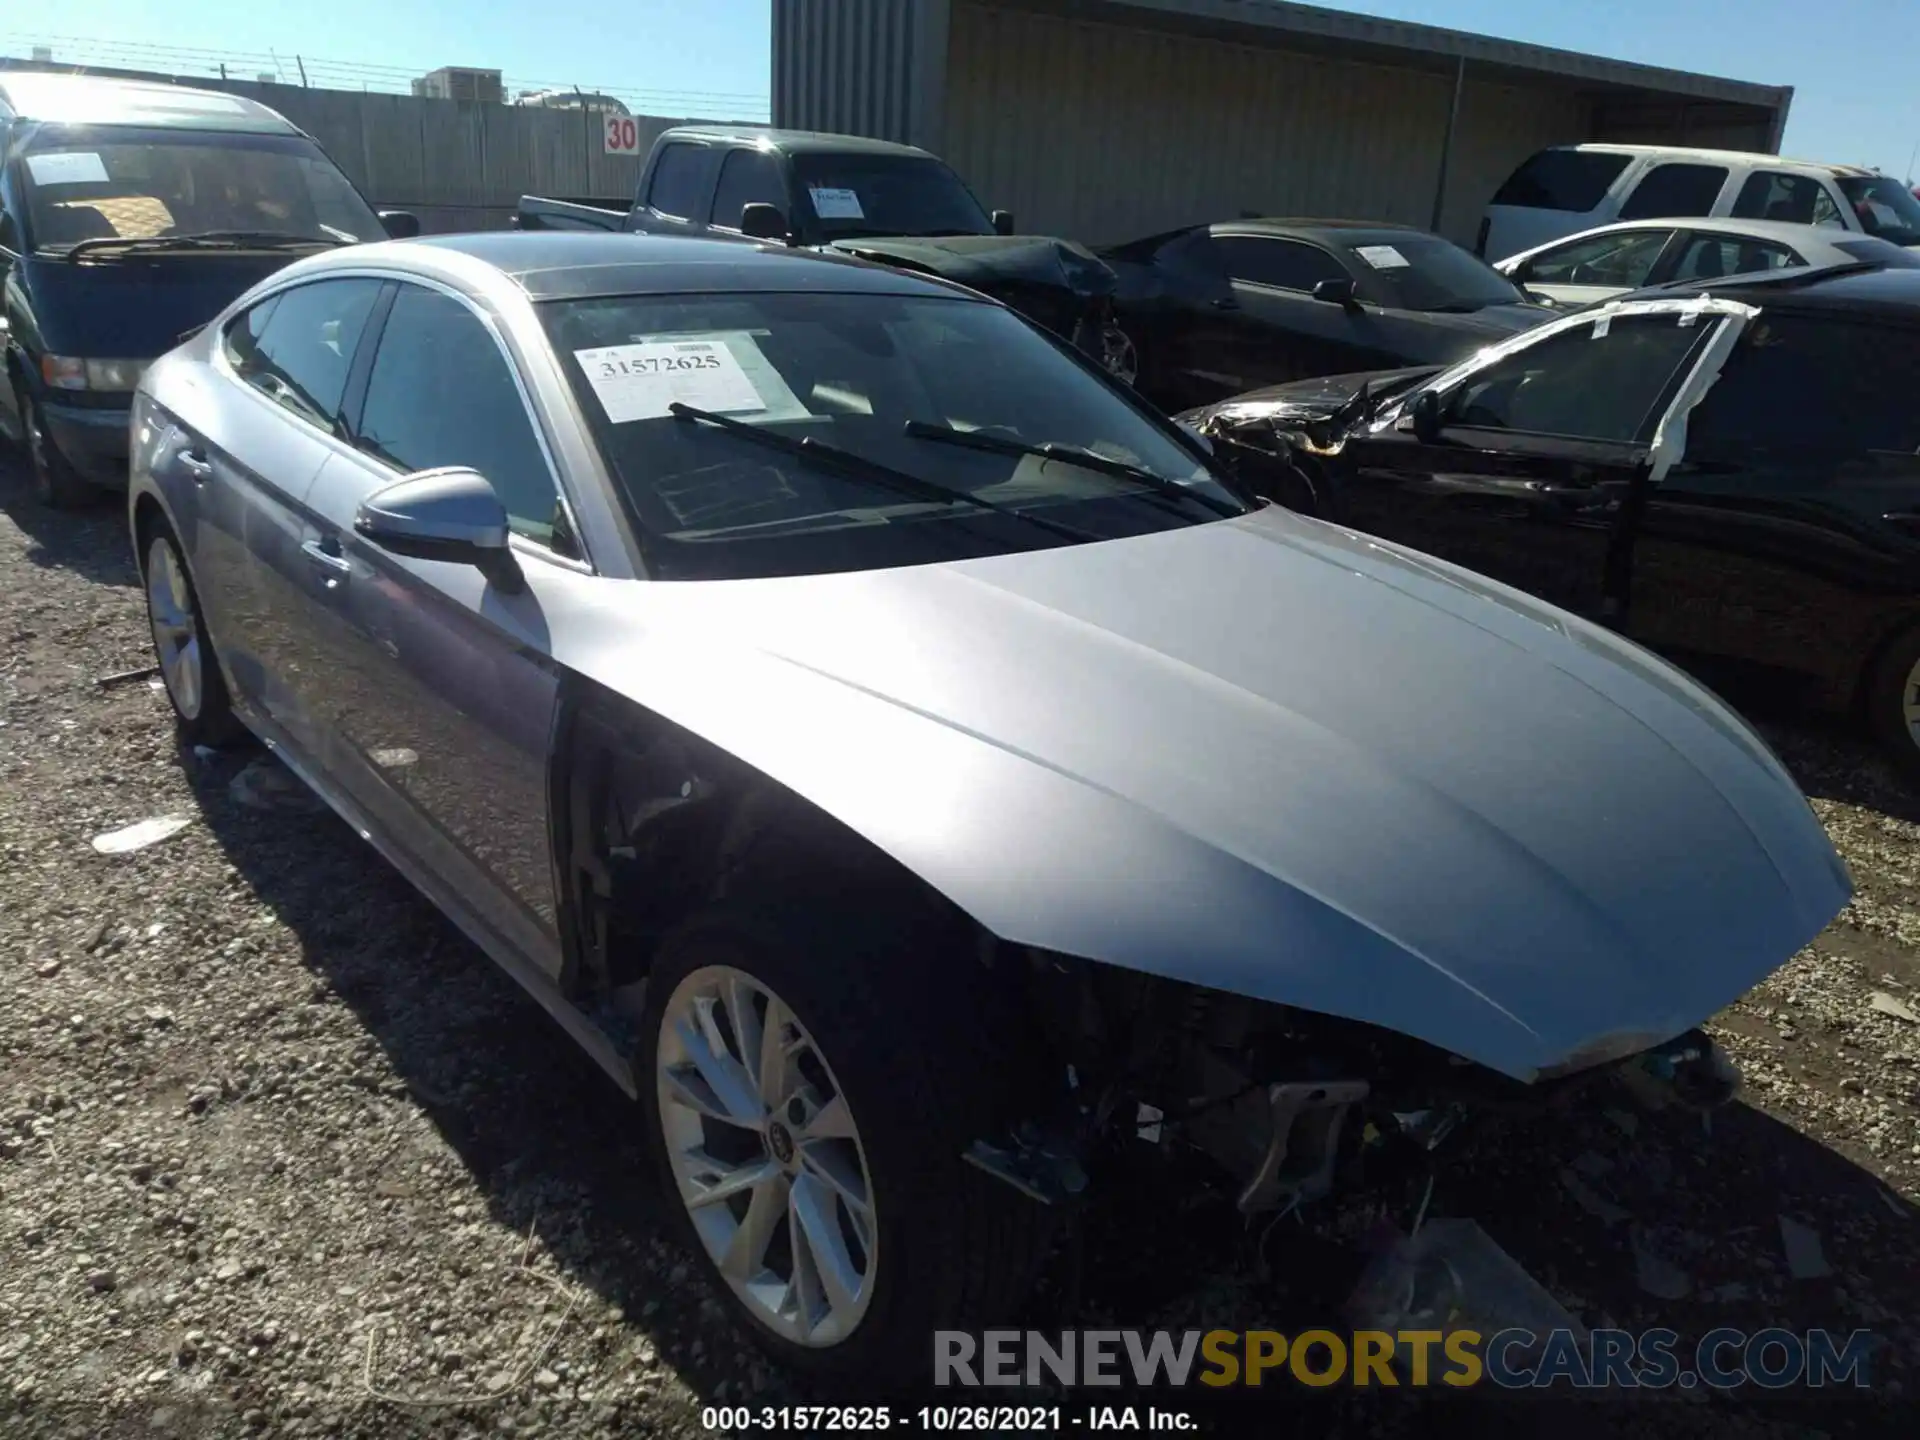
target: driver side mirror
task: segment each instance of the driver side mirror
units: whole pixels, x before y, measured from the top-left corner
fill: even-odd
[[[525,581],[509,546],[508,516],[491,483],[478,471],[465,467],[443,467],[416,472],[367,496],[358,507],[354,527],[358,534],[391,553],[415,558],[475,566],[503,591],[518,591]]]
[[[414,238],[421,234],[421,223],[418,216],[412,212],[399,210],[378,211],[378,216],[388,236],[395,239]]]
[[[991,220],[994,232],[1002,236],[1012,236],[1015,232],[1015,218],[1012,212],[1005,210],[994,210],[991,214]]]
[[[1443,425],[1443,413],[1438,393],[1430,389],[1420,391],[1410,401],[1408,412],[1412,430],[1420,444],[1432,444],[1438,437]]]
[[[1344,308],[1355,309],[1360,308],[1352,278],[1331,278],[1317,282],[1311,292],[1312,298],[1317,301],[1340,305]]]
[[[751,202],[743,206],[740,218],[741,233],[750,238],[791,243],[791,231],[787,216],[779,206],[764,202]]]

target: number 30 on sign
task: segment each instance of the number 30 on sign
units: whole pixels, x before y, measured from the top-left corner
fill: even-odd
[[[630,116],[610,114],[604,117],[605,154],[639,154],[639,143],[636,119]]]

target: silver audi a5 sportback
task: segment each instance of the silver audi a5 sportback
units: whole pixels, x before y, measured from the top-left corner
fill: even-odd
[[[1214,471],[1207,447],[1002,305],[944,282],[772,246],[561,232],[386,242],[303,259],[262,282],[144,376],[134,413],[131,520],[164,679],[185,739],[210,746],[255,733],[529,991],[630,1095],[687,1240],[758,1336],[787,1363],[868,1378],[926,1367],[932,1331],[1009,1319],[1068,1201],[1096,1195],[1111,1146],[1150,1144],[1225,1173],[1249,1213],[1310,1201],[1353,1182],[1359,1147],[1426,1146],[1480,1106],[1556,1102],[1630,1072],[1703,1106],[1731,1093],[1731,1068],[1698,1027],[1804,946],[1848,900],[1849,879],[1804,798],[1754,732],[1697,684],[1605,631],[1446,563],[1251,500]]]

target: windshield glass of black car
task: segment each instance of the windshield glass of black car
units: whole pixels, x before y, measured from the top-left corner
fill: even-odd
[[[1370,285],[1390,295],[1392,307],[1420,311],[1472,311],[1491,305],[1526,303],[1527,297],[1511,282],[1470,252],[1437,237],[1389,234],[1378,240],[1354,241],[1350,247],[1359,264],[1357,270],[1368,277]]]
[[[1203,523],[1242,506],[1184,443],[1045,338],[999,306],[957,299],[840,294],[738,294],[608,297],[543,304],[541,317],[660,576],[705,579],[876,568],[1070,543],[1063,529],[1105,539]],[[1057,457],[930,444],[909,431],[909,421],[1089,452],[1142,469],[1215,502],[1182,502],[1135,479]],[[833,464],[833,450],[991,502],[1001,513],[891,486],[857,465]],[[675,402],[820,447],[816,456],[761,445],[725,427],[675,417]]]
[[[818,219],[818,231],[827,239],[888,236],[992,235],[990,218],[956,173],[937,159],[907,155],[821,152],[795,155],[793,166],[801,188]]]
[[[85,241],[155,241],[218,232],[255,232],[339,243],[376,238],[384,233],[376,216],[324,154],[303,137],[166,130],[49,127],[41,131],[23,158],[28,216],[35,249],[59,253]]]

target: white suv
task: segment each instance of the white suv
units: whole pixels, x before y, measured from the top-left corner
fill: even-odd
[[[1541,149],[1516,169],[1492,199],[1480,227],[1475,251],[1491,263],[1576,232],[1619,221],[1654,218],[1727,216],[1828,226],[1875,235],[1901,245],[1920,245],[1920,200],[1893,178],[1859,167],[1793,161],[1761,153],[1616,144],[1586,144]]]

